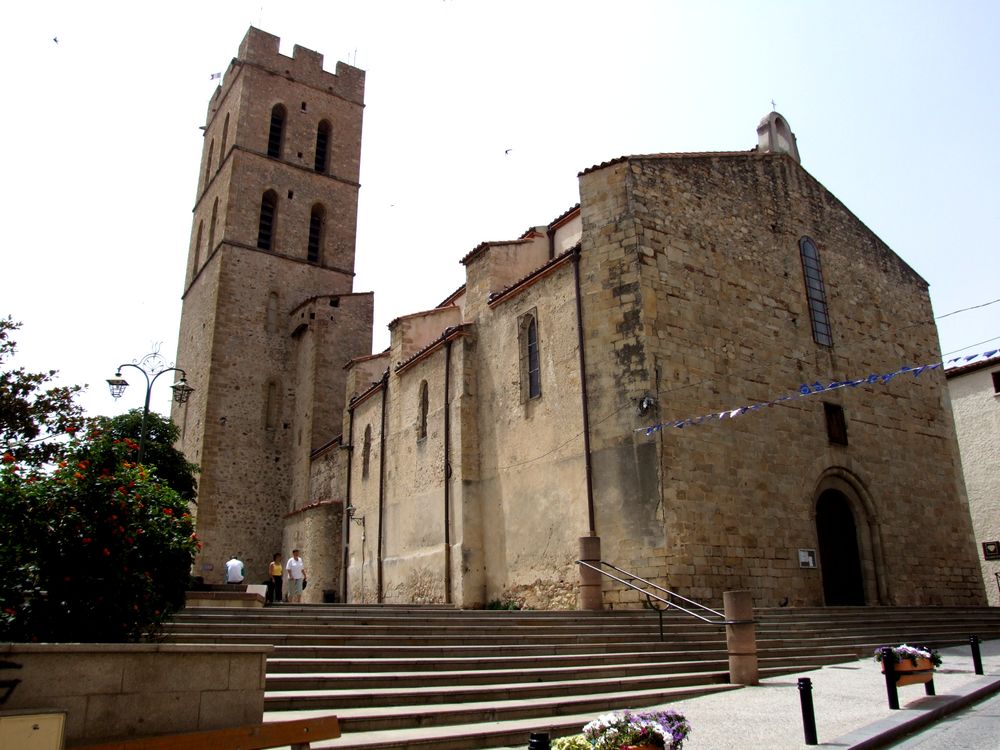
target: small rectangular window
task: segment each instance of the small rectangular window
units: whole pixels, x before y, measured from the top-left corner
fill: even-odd
[[[829,441],[834,444],[843,445],[848,445],[847,430],[845,416],[842,406],[835,404],[824,402],[824,408]]]
[[[992,377],[994,392],[996,394],[1000,394],[1000,371],[996,371],[992,373]]]

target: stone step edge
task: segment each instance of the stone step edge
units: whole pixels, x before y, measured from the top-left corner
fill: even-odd
[[[631,662],[619,664],[595,664],[552,667],[468,670],[359,672],[281,672],[268,670],[266,677],[267,681],[300,682],[323,680],[358,682],[396,680],[451,680],[457,682],[467,678],[481,679],[488,677],[502,678],[524,676],[517,683],[540,684],[550,684],[557,681],[531,679],[530,675],[551,676],[603,671],[617,671],[626,673],[640,669],[652,670],[667,667],[681,668],[696,665],[704,668],[690,671],[691,675],[714,671],[728,671],[728,660],[724,655],[721,659],[683,661],[679,662]],[[820,661],[832,664],[855,660],[855,653],[845,653],[829,655],[804,654],[799,656],[760,657],[758,661],[762,668],[792,666],[804,663],[813,664]]]
[[[622,690],[516,699],[476,701],[464,701],[452,703],[407,704],[395,703],[385,706],[346,707],[337,709],[314,709],[322,712],[335,713],[345,722],[384,719],[396,722],[412,720],[419,722],[430,716],[442,716],[483,711],[552,710],[558,712],[559,707],[576,703],[617,702],[626,705],[639,699],[653,697],[663,694],[681,694],[691,691],[697,692],[714,688],[738,687],[723,681],[702,680],[690,685],[668,686],[638,690]],[[277,694],[265,691],[265,713],[293,713],[298,709],[282,709],[269,706],[269,697],[274,701],[316,699],[320,700],[328,697],[328,691],[281,691]],[[819,669],[823,666],[818,664],[782,669],[760,669],[761,677],[771,677]],[[728,673],[707,673],[693,677],[728,677]],[[413,691],[402,691],[402,697]]]

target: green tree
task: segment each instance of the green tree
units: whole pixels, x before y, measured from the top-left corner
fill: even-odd
[[[186,501],[164,481],[133,461],[137,444],[129,438],[119,439],[95,428],[67,443],[63,460],[50,470],[21,465],[13,453],[5,452],[0,463],[0,571],[0,640],[64,642],[123,642],[154,634],[170,613],[182,606],[198,541]]]
[[[179,437],[179,429],[170,419],[150,411],[147,416],[143,463],[186,501],[194,501],[196,496],[196,486],[195,473],[199,470],[196,465],[187,461],[183,453],[174,447]],[[104,436],[119,440],[130,439],[136,443],[140,440],[142,420],[142,409],[134,409],[126,413],[112,417],[97,417],[88,421],[89,426],[101,432]]]
[[[57,436],[74,432],[82,424],[82,408],[74,402],[75,395],[82,390],[80,386],[50,386],[58,371],[52,370],[41,373],[28,372],[23,368],[11,368],[8,363],[16,351],[16,345],[10,335],[21,326],[8,317],[0,319],[0,452],[12,455],[20,462],[38,467],[51,460],[62,451]]]

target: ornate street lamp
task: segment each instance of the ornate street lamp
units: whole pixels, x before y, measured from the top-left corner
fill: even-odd
[[[126,363],[119,365],[113,378],[107,379],[111,395],[116,400],[121,397],[129,384],[123,377],[121,372],[123,368],[130,367],[135,369],[142,373],[146,381],[146,391],[141,424],[138,457],[139,464],[143,462],[147,417],[149,412],[151,392],[153,385],[160,376],[168,372],[179,372],[179,378],[171,387],[173,391],[173,400],[179,404],[185,403],[194,389],[188,385],[185,371],[165,362],[159,353],[154,351],[144,357],[136,363]]]

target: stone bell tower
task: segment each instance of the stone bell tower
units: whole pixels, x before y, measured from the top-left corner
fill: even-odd
[[[354,261],[365,72],[340,62],[334,74],[323,70],[323,55],[295,45],[292,58],[279,53],[279,38],[251,27],[209,103],[185,281],[177,360],[195,389],[187,405],[174,405],[172,417],[181,429],[180,449],[201,467],[196,522],[203,545],[194,571],[208,582],[221,582],[224,561],[236,553],[245,562],[249,581],[264,581],[271,554],[281,551],[284,517],[308,501],[310,453],[340,433],[344,394],[344,363],[353,356],[370,353],[373,295],[353,293]]]

